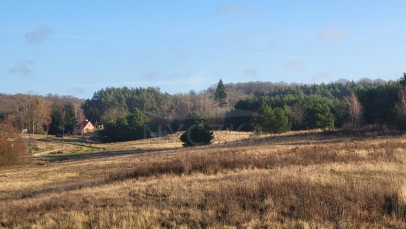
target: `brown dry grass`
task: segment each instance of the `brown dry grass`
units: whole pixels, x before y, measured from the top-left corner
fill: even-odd
[[[23,140],[16,130],[12,125],[11,122],[4,121],[0,120],[0,166],[9,166],[22,164],[29,163],[31,156],[28,152]]]
[[[406,141],[403,136],[362,137],[337,133],[326,134],[320,131],[306,132],[293,132],[281,135],[250,136],[250,133],[224,132],[215,132],[217,140],[213,145],[182,149],[177,135],[118,144],[91,144],[105,150],[62,161],[38,161],[30,166],[0,169],[0,227],[88,228],[323,228],[406,228]]]

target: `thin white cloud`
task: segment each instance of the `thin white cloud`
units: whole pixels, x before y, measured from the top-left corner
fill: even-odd
[[[299,62],[297,61],[289,61],[287,62],[283,65],[285,69],[290,70],[296,70],[299,66]]]
[[[243,53],[254,55],[263,56],[275,57],[284,58],[291,58],[300,59],[304,59],[309,58],[304,56],[299,56],[283,54],[269,53],[265,52],[249,51],[244,51]]]
[[[189,80],[188,84],[191,85],[197,86],[201,86],[209,84],[213,84],[214,81],[213,80],[210,76],[210,75],[207,71],[203,69],[199,69],[189,75]]]
[[[72,34],[53,33],[53,32],[49,35],[51,36],[70,39],[85,40],[111,42],[134,43],[145,45],[157,45],[167,47],[175,47],[193,49],[202,49],[201,47],[197,46],[182,45],[166,43],[160,42],[162,43],[155,43],[143,42],[135,40],[111,39],[100,37],[84,36]],[[308,59],[309,57],[284,54],[271,53],[254,51],[236,51],[239,53],[247,54],[249,55],[264,56],[282,58]],[[23,34],[23,31],[13,30],[0,29],[0,33],[15,34]],[[206,48],[204,49],[216,52],[235,52],[235,50],[219,49],[214,49]],[[233,37],[229,40],[233,40],[236,42],[244,42],[244,37]]]
[[[32,60],[22,60],[24,61],[19,61],[14,67],[10,68],[9,73],[10,74],[19,74],[26,75],[31,73],[30,65],[34,64]]]
[[[37,29],[26,33],[26,41],[31,44],[41,43],[42,42],[48,38],[52,31],[52,30],[47,27],[43,26],[42,26]]]
[[[331,78],[331,74],[328,72],[318,72],[316,76],[311,78],[311,83],[320,83],[330,79]]]
[[[26,33],[26,31],[18,30],[2,29],[0,29],[0,33],[7,34],[22,34]]]
[[[85,87],[84,87],[76,86],[78,87],[73,87],[71,91],[73,92],[73,94],[77,96],[78,95],[82,95],[86,94],[87,91]]]
[[[65,38],[81,40],[85,40],[100,41],[120,42],[131,43],[141,43],[136,41],[131,40],[113,39],[100,38],[96,37],[85,36],[69,34],[53,34],[58,37]]]
[[[348,36],[348,31],[345,30],[340,28],[338,28],[328,27],[324,29],[324,31],[319,34],[317,38],[319,39],[328,40],[334,40],[338,41],[339,40],[343,40],[347,38]]]
[[[83,86],[102,87],[110,87],[112,86],[117,87],[126,86],[130,87],[137,86],[135,87],[143,86],[141,87],[170,86],[178,86],[181,88],[187,88],[188,86],[193,87],[199,87],[205,88],[217,82],[211,77],[209,73],[203,69],[199,69],[191,73],[186,76],[181,77],[176,74],[172,74],[167,80],[164,80],[168,77],[161,77],[162,80],[157,81],[153,79],[143,79],[131,81],[102,83],[87,83]]]
[[[257,69],[255,68],[250,68],[252,69],[248,69],[243,72],[248,75],[255,76],[257,75]]]
[[[244,5],[240,4],[232,4],[234,5],[223,7],[221,7],[217,9],[217,15],[221,15],[232,12],[240,11],[245,9]]]
[[[157,80],[159,75],[158,73],[154,72],[144,72],[146,73],[141,73],[139,76],[140,79],[145,80]]]

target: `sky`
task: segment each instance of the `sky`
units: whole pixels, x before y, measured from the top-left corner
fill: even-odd
[[[186,93],[193,90],[198,92],[216,84],[221,79],[226,83],[261,81],[314,84],[334,82],[340,79],[357,80],[364,78],[390,80],[400,79],[406,71],[406,1],[345,0],[339,1],[296,1],[292,0],[222,1],[217,0],[195,1],[185,0],[157,1],[105,1],[101,0],[73,1],[25,1],[1,1],[0,10],[0,93],[14,94],[23,93],[71,95],[81,98],[91,98],[94,92],[107,87],[159,87],[164,93]]]

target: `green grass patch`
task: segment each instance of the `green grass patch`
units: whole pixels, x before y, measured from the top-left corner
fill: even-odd
[[[68,158],[73,156],[84,155],[100,150],[99,149],[98,147],[87,146],[83,146],[82,149],[69,152],[63,153],[51,153],[43,156],[54,158]]]

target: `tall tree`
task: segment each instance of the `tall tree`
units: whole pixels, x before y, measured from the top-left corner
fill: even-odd
[[[405,130],[406,128],[406,86],[405,86],[399,90],[398,99],[399,100],[396,106],[397,110],[397,119],[396,123],[398,128]]]
[[[126,117],[129,127],[137,130],[143,128],[145,124],[147,124],[149,120],[148,116],[145,113],[138,109],[135,109],[133,113],[130,115]]]
[[[273,109],[268,105],[261,105],[260,112],[258,119],[260,126],[261,130],[266,132],[279,133],[285,132],[290,130],[291,126],[288,120],[288,117],[284,109],[277,107]]]
[[[347,104],[348,108],[348,111],[351,118],[352,127],[355,128],[359,128],[361,127],[361,123],[360,120],[362,116],[362,106],[354,92],[352,92],[350,97],[346,97],[345,100]]]
[[[64,132],[71,134],[74,134],[74,131],[77,125],[77,121],[73,104],[69,103],[66,103],[64,109],[64,116],[63,120],[64,124]]]
[[[399,90],[398,98],[399,98],[398,108],[400,111],[400,113],[406,117],[406,87],[404,87]]]
[[[308,128],[334,128],[335,117],[334,116],[331,112],[329,105],[321,101],[313,101],[313,104],[308,107],[306,111],[306,120],[307,124],[306,124]]]
[[[54,107],[51,112],[51,115],[52,121],[50,125],[49,132],[50,134],[54,134],[61,133],[63,130],[64,125],[63,116],[61,109]]]
[[[228,103],[226,103],[227,94],[225,88],[225,87],[222,80],[220,79],[217,86],[216,90],[214,94],[214,98],[219,104],[219,106],[222,106]]]
[[[274,118],[272,128],[273,132],[278,133],[286,132],[290,130],[291,129],[291,125],[289,122],[288,117],[284,109],[278,107],[274,109]]]
[[[99,111],[97,107],[93,107],[93,106],[91,107],[86,110],[87,112],[88,113],[84,115],[89,119],[87,120],[89,120],[96,125],[100,124],[100,115]]]
[[[39,97],[30,96],[22,98],[19,102],[19,110],[17,116],[19,127],[22,129],[28,129],[32,134],[43,132],[45,127],[46,127],[51,123],[50,108],[43,98]]]
[[[273,132],[273,123],[275,120],[275,115],[274,111],[271,107],[271,106],[264,104],[262,104],[259,110],[259,115],[257,118],[259,126],[256,127],[258,130],[268,132]]]
[[[293,104],[290,110],[289,114],[292,120],[292,128],[296,130],[302,128],[303,121],[305,117],[305,109],[302,104],[296,103],[294,104]]]

